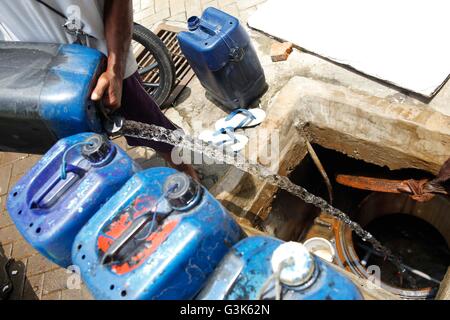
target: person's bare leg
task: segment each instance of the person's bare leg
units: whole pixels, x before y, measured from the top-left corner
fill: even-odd
[[[201,182],[198,174],[192,165],[184,164],[179,165],[175,164],[172,160],[171,154],[164,153],[160,153],[161,156],[168,162],[171,167],[190,176],[191,177],[195,180],[199,182]]]

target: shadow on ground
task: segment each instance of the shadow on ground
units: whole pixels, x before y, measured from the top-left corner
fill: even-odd
[[[20,261],[16,261],[8,258],[3,247],[0,244],[0,300],[20,300],[24,299],[29,300],[38,300],[38,298],[34,291],[34,289],[26,276],[26,267],[24,263]]]

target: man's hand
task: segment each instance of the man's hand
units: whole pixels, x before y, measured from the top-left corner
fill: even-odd
[[[107,71],[101,75],[95,88],[92,94],[91,99],[95,101],[103,100],[104,106],[113,110],[119,108],[121,104],[123,85],[123,81],[125,72],[128,53],[131,44],[133,25],[133,12],[131,0],[120,0],[122,1],[106,0],[104,8],[104,15],[105,35],[108,51],[108,56]]]
[[[111,71],[108,70],[101,75],[93,92],[91,98],[94,101],[102,101],[105,107],[115,110],[121,107],[123,81],[122,76],[118,76],[118,75]]]

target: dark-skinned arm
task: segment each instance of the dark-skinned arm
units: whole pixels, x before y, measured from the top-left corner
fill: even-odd
[[[97,101],[103,100],[104,105],[111,109],[118,109],[121,105],[123,80],[126,68],[126,64],[132,38],[133,26],[133,11],[132,0],[105,0],[104,13],[105,37],[107,42],[108,56],[107,70],[101,75],[91,97],[92,100]]]

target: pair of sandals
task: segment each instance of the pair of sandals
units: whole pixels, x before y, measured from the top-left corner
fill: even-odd
[[[244,149],[250,139],[246,136],[235,132],[236,130],[254,127],[262,123],[266,117],[266,112],[258,107],[253,109],[236,109],[228,116],[217,121],[215,125],[216,131],[206,130],[199,135],[199,139],[207,143],[209,143],[217,147],[223,147],[236,153]]]

